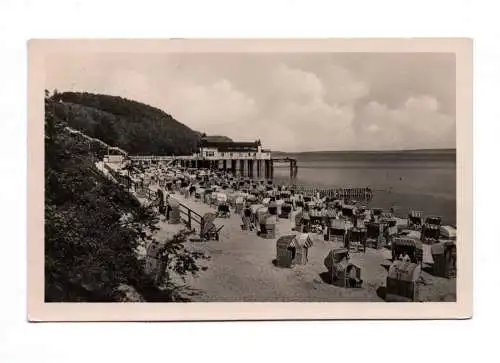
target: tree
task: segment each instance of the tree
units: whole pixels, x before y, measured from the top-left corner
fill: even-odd
[[[153,279],[145,273],[143,261],[137,257],[137,250],[140,245],[151,243],[157,230],[158,218],[152,209],[144,207],[129,193],[103,176],[93,164],[87,139],[70,133],[65,129],[66,123],[53,112],[55,100],[46,93],[45,106],[45,148],[46,152],[45,177],[45,301],[115,301],[120,299],[118,292],[122,285],[132,286],[149,301],[170,301],[179,298],[180,287],[169,281],[165,282],[166,288],[158,287]],[[185,275],[197,270],[196,262],[200,256],[182,248],[169,246],[167,250],[168,261],[186,261],[174,264],[176,273]]]
[[[57,108],[71,108],[79,117],[69,117],[67,122],[71,127],[84,132],[90,136],[99,138],[111,145],[119,147],[133,154],[168,154],[172,153],[187,155],[191,154],[196,150],[199,134],[176,120],[170,115],[156,108],[137,102],[118,97],[85,93],[67,92],[56,93],[50,97],[55,101],[61,101]]]

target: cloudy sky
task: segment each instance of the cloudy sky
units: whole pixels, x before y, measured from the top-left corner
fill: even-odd
[[[50,90],[69,91],[83,91],[122,96],[160,108],[191,128],[209,134],[226,135],[236,140],[248,140],[261,139],[264,147],[285,151],[418,149],[423,148],[455,148],[455,59],[453,54],[439,53],[379,53],[342,53],[286,54],[280,53],[242,54],[235,53],[219,54],[145,54],[89,53],[83,54],[59,54],[47,59],[46,88]]]

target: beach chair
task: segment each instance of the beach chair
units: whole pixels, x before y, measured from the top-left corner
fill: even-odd
[[[324,261],[324,265],[328,270],[329,282],[334,285],[347,288],[360,288],[363,282],[361,278],[361,268],[358,266],[350,262],[349,254],[349,250],[345,248],[340,248],[336,249],[332,249],[326,257]]]
[[[426,219],[425,224],[437,225],[440,226],[441,224],[442,218],[439,216],[428,216]]]
[[[276,218],[268,214],[264,215],[263,215],[261,220],[259,224],[260,230],[258,234],[261,237],[267,239],[271,239],[275,238],[276,228]]]
[[[251,204],[249,208],[251,211],[251,216],[252,222],[256,225],[258,224],[259,220],[258,211],[264,208],[267,213],[267,208],[266,208],[261,204]]]
[[[408,228],[413,229],[417,229],[421,228],[422,224],[422,217],[423,213],[424,212],[420,211],[411,210],[408,216]]]
[[[360,228],[354,227],[348,231],[346,246],[348,249],[357,252],[362,251],[366,254],[366,229],[364,228]]]
[[[241,214],[243,209],[244,203],[244,198],[241,196],[237,196],[235,199],[235,213],[237,214]]]
[[[395,260],[390,266],[386,280],[386,287],[385,300],[391,302],[404,302],[419,301],[420,295],[420,285],[421,265],[416,263],[399,260]]]
[[[301,230],[298,230],[304,233],[306,233],[310,232],[311,228],[311,218],[309,213],[305,211],[303,213],[302,211],[301,222]]]
[[[200,235],[200,239],[204,241],[215,240],[219,242],[220,232],[224,226],[217,227],[214,222],[216,215],[212,213],[206,213],[203,217],[201,222]]]
[[[323,230],[324,217],[323,213],[317,210],[312,210],[310,213],[310,220],[311,232],[314,233],[321,233]]]
[[[277,252],[276,263],[277,267],[282,267],[289,268],[295,265],[306,265],[308,261],[308,249],[313,246],[313,242],[309,235],[305,234],[297,236],[298,235],[288,235],[282,236],[277,240],[276,245]]]
[[[284,203],[281,208],[281,212],[279,216],[279,218],[286,219],[288,219],[292,209],[292,205],[287,203]]]
[[[190,188],[189,186],[188,193],[189,191],[189,196],[191,196],[192,197],[196,190],[196,187],[192,186]]]
[[[430,216],[426,218],[426,220],[421,231],[421,238],[423,242],[430,244],[437,243],[440,237],[441,229],[441,217]]]
[[[331,221],[330,219],[330,224],[328,227],[327,231],[327,235],[325,236],[325,240],[330,241],[339,242],[343,244],[344,246],[345,242],[347,233],[347,227],[345,221],[337,219],[332,219]]]
[[[431,252],[434,263],[433,264],[433,275],[450,279],[448,278],[456,277],[456,242],[451,240],[447,241],[440,242],[431,246]]]
[[[343,205],[342,208],[342,215],[345,217],[350,218],[354,216],[356,211],[355,206],[353,205]]]
[[[278,211],[278,207],[276,202],[272,201],[271,201],[268,206],[268,211],[270,215],[277,217]]]
[[[380,223],[374,222],[368,222],[367,224],[366,222],[367,238],[367,242],[366,240],[367,245],[368,245],[373,248],[378,249],[382,248],[383,242],[383,234],[381,230],[383,228]]]
[[[398,260],[400,256],[407,255],[412,263],[421,265],[423,261],[423,245],[421,241],[416,239],[399,237],[394,239],[391,245],[392,255],[393,262],[394,261]]]
[[[230,214],[231,216],[229,205],[226,203],[222,203],[218,205],[217,210],[216,216],[220,218],[230,218]]]
[[[421,231],[421,235],[422,241],[426,242],[424,243],[430,244],[437,243],[439,239],[440,235],[440,228],[438,225],[428,224],[424,224]]]
[[[253,231],[255,224],[254,224],[252,211],[250,207],[248,207],[242,210],[242,230],[248,230]]]

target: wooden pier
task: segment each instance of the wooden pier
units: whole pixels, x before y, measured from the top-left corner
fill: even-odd
[[[293,181],[296,179],[298,172],[297,160],[292,158],[280,158],[260,159],[249,157],[236,159],[232,158],[216,159],[206,159],[195,156],[129,156],[129,160],[133,162],[138,162],[150,164],[158,164],[173,165],[184,168],[199,169],[205,169],[214,171],[229,172],[236,176],[253,178],[258,179],[273,179],[274,175],[274,163],[289,163],[290,177]]]

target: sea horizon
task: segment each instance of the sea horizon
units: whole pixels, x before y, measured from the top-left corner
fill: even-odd
[[[422,149],[396,149],[374,150],[366,149],[368,150],[323,150],[301,151],[282,151],[280,150],[272,151],[273,154],[289,154],[293,155],[300,154],[373,154],[396,153],[426,153],[424,154],[433,153],[456,153],[456,148],[424,148]]]
[[[369,152],[348,153],[330,152],[312,152],[308,153],[281,154],[293,156],[297,159],[298,173],[294,184],[309,187],[338,188],[371,188],[374,192],[373,199],[367,205],[374,207],[390,208],[396,206],[400,208],[400,212],[404,216],[411,209],[423,211],[426,215],[439,215],[443,217],[443,221],[450,224],[456,224],[456,154],[451,152],[445,153]],[[279,183],[289,181],[287,165],[283,164],[275,167],[274,179]]]

